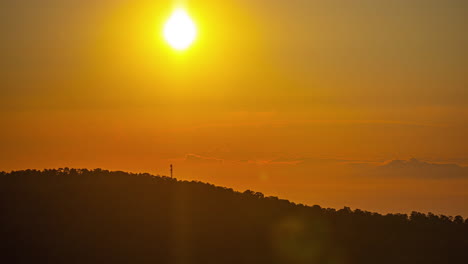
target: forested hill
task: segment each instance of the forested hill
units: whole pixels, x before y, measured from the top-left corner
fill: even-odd
[[[346,208],[338,210],[298,204],[250,191],[242,193],[200,182],[179,181],[165,177],[157,177],[147,174],[135,174],[97,170],[60,169],[40,171],[30,170],[0,174],[0,214],[1,263],[172,263],[176,264],[283,263],[375,264],[388,263],[396,264],[413,263],[466,263],[468,256],[468,220],[458,217],[439,216],[414,212],[410,215],[400,214],[384,215]]]

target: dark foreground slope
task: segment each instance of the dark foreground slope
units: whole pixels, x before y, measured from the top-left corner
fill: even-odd
[[[0,206],[1,213],[0,228],[1,250],[0,263],[173,263],[177,264],[194,263],[327,263],[334,264],[399,263],[466,263],[468,255],[468,223],[460,217],[453,218],[415,213],[411,215],[382,215],[360,211],[325,209],[318,206],[309,207],[252,192],[239,193],[232,190],[198,182],[182,182],[164,177],[97,170],[67,170],[23,171],[0,174]]]

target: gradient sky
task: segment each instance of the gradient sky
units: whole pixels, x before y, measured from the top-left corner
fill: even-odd
[[[239,190],[251,189],[305,203],[340,208],[344,206],[382,212],[407,212],[412,210],[468,216],[468,33],[468,2],[461,0],[235,0],[160,1],[138,0],[2,0],[0,4],[0,170],[63,167],[82,167],[168,174],[169,164],[174,164],[177,178],[207,181]],[[162,39],[162,27],[175,5],[184,4],[198,26],[199,36],[194,45],[183,53],[174,52]]]

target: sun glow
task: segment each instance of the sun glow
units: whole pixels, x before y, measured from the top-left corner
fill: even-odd
[[[188,48],[195,40],[197,33],[196,25],[185,10],[181,9],[176,9],[172,15],[166,23],[164,27],[164,39],[168,42],[170,46],[177,50],[184,50]]]

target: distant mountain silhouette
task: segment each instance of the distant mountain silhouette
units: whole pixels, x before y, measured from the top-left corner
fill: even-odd
[[[71,169],[66,168],[57,170],[0,172],[0,205],[1,263],[167,263],[182,264],[215,263],[220,264],[239,263],[288,263],[370,264],[383,263],[401,264],[408,263],[465,263],[468,258],[468,221],[459,216],[454,218],[414,212],[410,215],[400,214],[384,215],[346,208],[338,210],[298,204],[252,191],[242,193],[200,182],[179,181],[166,177],[101,170]]]
[[[460,178],[468,178],[468,167],[464,167],[457,164],[445,163],[430,163],[413,158],[408,160],[393,160],[382,165],[377,168],[374,172],[379,175],[394,177],[419,178],[439,178],[443,179]]]

